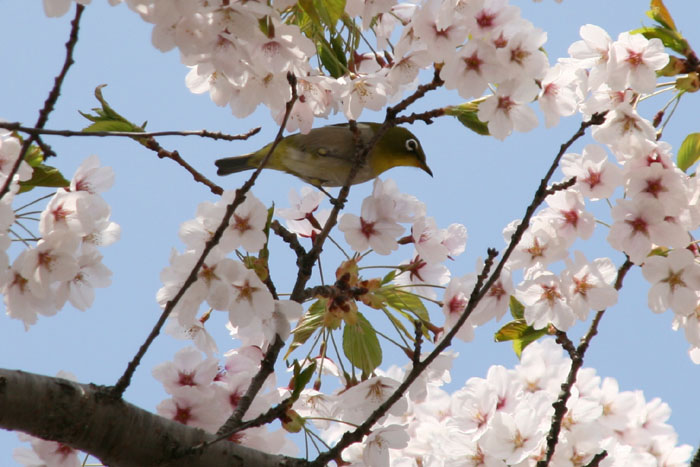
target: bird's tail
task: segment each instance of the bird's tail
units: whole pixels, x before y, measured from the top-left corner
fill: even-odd
[[[255,168],[255,164],[251,164],[251,160],[254,154],[248,154],[248,155],[229,157],[216,160],[215,163],[218,169],[217,172],[218,175],[226,175],[252,169]]]

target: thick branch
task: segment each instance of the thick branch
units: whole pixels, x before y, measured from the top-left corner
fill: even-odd
[[[150,466],[155,465],[192,467],[203,466],[276,466],[297,464],[297,460],[265,453],[230,442],[222,442],[186,457],[173,459],[172,454],[178,447],[195,445],[214,440],[215,436],[198,429],[175,422],[145,411],[125,401],[111,397],[108,389],[90,384],[81,384],[59,378],[43,376],[19,371],[0,369],[0,426],[5,429],[22,431],[38,437],[46,437],[91,454],[109,466]]]

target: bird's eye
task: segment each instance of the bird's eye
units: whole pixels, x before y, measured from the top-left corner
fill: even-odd
[[[405,145],[406,149],[411,152],[415,152],[418,148],[418,142],[414,139],[410,139],[406,140]]]

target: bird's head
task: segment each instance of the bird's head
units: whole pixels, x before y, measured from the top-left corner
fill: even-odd
[[[402,127],[393,127],[388,129],[376,144],[369,156],[369,162],[375,177],[387,170],[399,166],[406,166],[417,167],[423,170],[432,176],[432,172],[426,162],[426,157],[419,141],[410,131]]]

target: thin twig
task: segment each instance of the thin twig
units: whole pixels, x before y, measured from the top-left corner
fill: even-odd
[[[167,319],[191,285],[197,280],[199,272],[208,254],[219,242],[232,217],[235,210],[245,199],[247,194],[253,186],[263,167],[281,140],[285,125],[296,97],[296,80],[290,72],[288,78],[292,87],[292,98],[287,105],[287,111],[282,125],[274,141],[265,157],[259,166],[241,188],[237,190],[233,201],[227,206],[225,214],[220,224],[210,239],[207,241],[200,257],[176,295],[167,303],[158,321],[112,390],[114,396],[120,398],[130,383],[132,377],[141,360],[152,343],[160,332]],[[262,385],[267,375],[260,381],[255,381],[261,374],[263,366],[261,370],[253,379],[251,385],[239,404],[239,409],[244,403],[244,399],[250,395],[252,387],[256,384]],[[282,345],[281,340],[277,335],[275,342],[269,349],[263,362],[265,362],[273,348],[278,347],[277,354]],[[248,407],[252,401],[252,397],[247,403]],[[257,394],[258,387],[252,395]]]
[[[178,151],[169,151],[162,148],[158,142],[152,136],[140,142],[147,148],[156,152],[159,158],[167,158],[172,160],[181,166],[191,174],[194,180],[207,186],[211,192],[217,195],[222,195],[224,190],[198,171],[181,157]]]
[[[70,67],[74,62],[73,57],[73,53],[78,40],[78,35],[80,19],[85,7],[81,4],[77,4],[75,17],[71,22],[71,30],[68,41],[66,43],[66,54],[62,68],[54,81],[54,85],[45,101],[35,125],[36,128],[43,128],[48,120],[49,114],[52,112],[60,94],[61,87]],[[2,199],[8,191],[12,181],[27,153],[32,144],[36,141],[38,135],[30,135],[30,137],[24,140],[18,157],[9,173],[7,174],[7,178],[0,192],[0,199]]]
[[[99,131],[95,132],[88,132],[69,130],[63,130],[47,129],[35,127],[27,127],[23,126],[18,122],[0,122],[0,128],[4,128],[12,131],[16,131],[33,135],[48,135],[70,137],[114,137],[145,138],[167,136],[196,136],[218,140],[230,141],[241,140],[245,140],[259,132],[262,129],[258,126],[243,134],[233,135],[220,132],[214,132],[206,130],[185,130],[181,131],[173,130],[150,132]]]
[[[576,381],[577,374],[583,364],[583,359],[592,338],[597,334],[597,330],[605,310],[600,310],[596,314],[587,333],[581,340],[578,347],[572,352],[568,349],[571,359],[571,366],[565,382],[561,386],[561,391],[557,400],[552,404],[555,410],[549,432],[547,436],[547,450],[544,458],[537,463],[537,467],[547,467],[552,459],[557,443],[563,419],[567,411],[566,405],[571,395],[571,390]],[[633,264],[627,256],[625,262],[619,267],[614,287],[616,290],[620,290],[625,276]],[[561,341],[558,335],[557,342]]]

